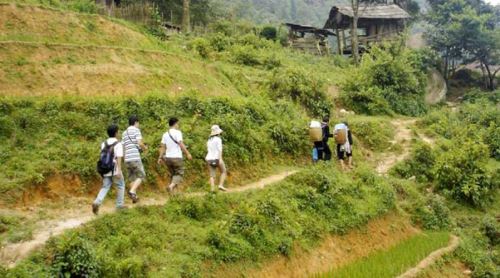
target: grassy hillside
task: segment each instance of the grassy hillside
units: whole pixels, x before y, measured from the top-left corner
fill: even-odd
[[[6,277],[22,277],[26,275],[45,276],[59,273],[72,274],[84,274],[88,277],[141,277],[146,274],[151,277],[206,277],[217,271],[222,263],[230,267],[232,263],[247,262],[249,266],[276,255],[290,255],[298,246],[305,247],[314,246],[326,234],[340,234],[361,225],[393,208],[394,204],[394,191],[381,177],[362,167],[350,175],[331,170],[330,165],[322,165],[305,170],[274,186],[261,190],[238,194],[210,194],[204,197],[185,197],[175,198],[163,206],[141,208],[102,217],[77,230],[55,239],[45,248],[11,271]]]

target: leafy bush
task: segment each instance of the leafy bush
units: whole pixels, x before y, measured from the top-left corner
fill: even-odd
[[[317,78],[311,73],[305,71],[299,68],[294,68],[292,69],[280,69],[275,71],[269,82],[270,94],[273,98],[279,98],[290,99],[299,103],[305,107],[313,116],[321,117],[325,115],[328,115],[331,109],[331,104],[323,90],[323,82]]]
[[[430,145],[420,142],[414,148],[411,155],[411,159],[398,164],[391,170],[392,173],[397,175],[403,178],[409,178],[413,176],[420,182],[432,181],[434,178],[434,174],[432,170],[434,166],[436,158],[436,154],[432,149]]]
[[[436,195],[431,195],[424,204],[415,208],[415,211],[413,216],[413,220],[420,225],[425,229],[430,230],[442,230],[450,227],[451,221],[450,211],[447,207],[443,198]]]
[[[231,49],[233,62],[239,64],[249,66],[253,66],[260,65],[261,63],[259,54],[256,49],[252,46],[248,45],[236,45],[238,46],[233,46]]]
[[[276,27],[272,26],[266,26],[261,30],[260,35],[260,36],[268,40],[273,40],[273,41],[277,39],[277,31]]]
[[[71,233],[58,241],[49,243],[49,248],[53,248],[54,255],[51,261],[52,272],[54,276],[67,277],[100,277],[100,266],[95,254],[95,252],[87,241],[75,233]]]
[[[446,150],[437,158],[435,166],[435,177],[438,184],[438,188],[459,199],[464,200],[474,205],[479,206],[484,205],[491,196],[490,193],[494,188],[495,185],[493,181],[490,173],[488,173],[485,166],[486,162],[485,160],[488,156],[488,150],[486,145],[471,141],[469,142],[465,141],[461,146]],[[456,144],[459,142],[454,142],[451,144]]]
[[[364,147],[374,151],[383,151],[391,146],[391,141],[394,136],[394,132],[389,121],[384,119],[370,118],[352,118],[348,123],[352,132],[356,139],[360,140],[363,146]]]
[[[411,51],[406,49],[397,43],[385,45],[383,48],[373,47],[368,54],[364,55],[359,67],[352,67],[349,71],[347,78],[342,85],[343,91],[341,98],[343,104],[358,113],[377,114],[390,114],[393,112],[405,115],[416,116],[425,113],[427,109],[425,105],[423,96],[425,91],[426,81],[423,58]]]
[[[196,51],[202,58],[208,58],[210,54],[211,50],[210,48],[210,44],[208,40],[203,38],[197,38],[191,42],[191,46],[190,47]]]

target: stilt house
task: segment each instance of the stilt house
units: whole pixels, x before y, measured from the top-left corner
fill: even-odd
[[[378,4],[373,5],[360,5],[358,13],[358,29],[359,47],[360,51],[366,50],[370,44],[394,38],[404,30],[406,22],[411,17],[406,11],[396,4]],[[337,48],[339,54],[352,54],[350,35],[352,28],[352,23],[354,14],[351,6],[335,6],[331,9],[328,20],[325,24],[324,29],[330,29],[334,31],[337,38]]]
[[[318,55],[329,55],[331,50],[329,45],[328,36],[335,35],[332,31],[309,26],[295,24],[289,23],[284,24],[288,27],[289,31],[288,42],[290,47],[307,52]]]

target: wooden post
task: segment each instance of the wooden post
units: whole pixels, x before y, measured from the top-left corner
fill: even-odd
[[[339,30],[337,25],[336,30],[336,32],[337,46],[338,47],[337,52],[339,55],[342,55],[342,46]]]
[[[343,44],[342,49],[342,53],[344,53],[344,50],[347,46],[347,42],[345,34],[345,29],[342,29],[342,40]]]

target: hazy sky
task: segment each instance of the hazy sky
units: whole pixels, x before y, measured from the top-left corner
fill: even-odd
[[[487,0],[485,1],[491,4],[496,5],[500,4],[500,0]]]

